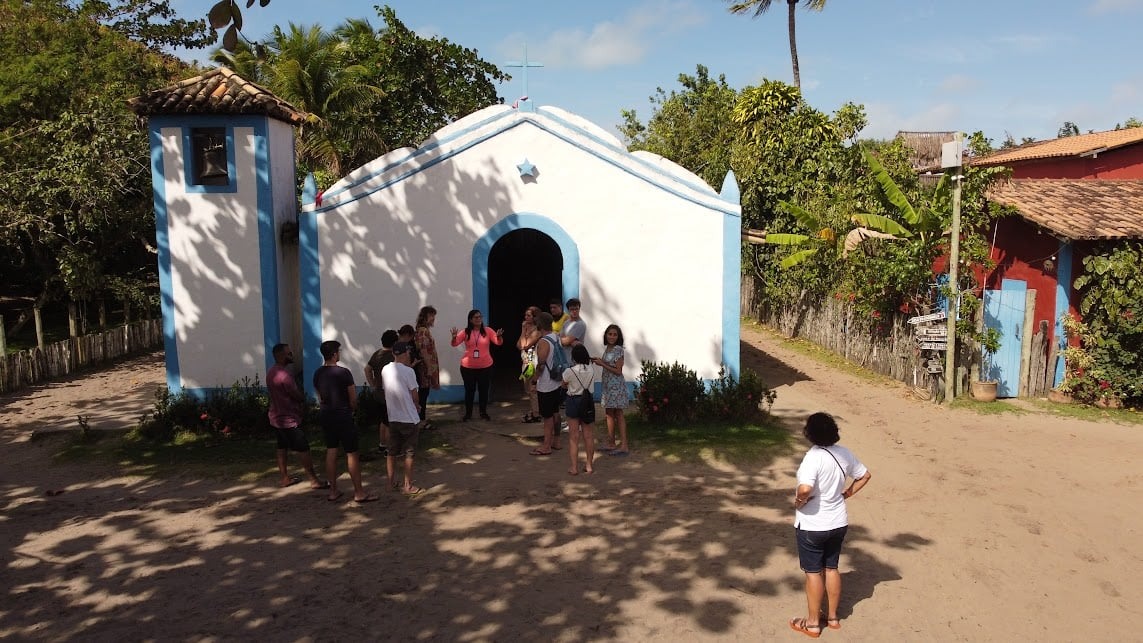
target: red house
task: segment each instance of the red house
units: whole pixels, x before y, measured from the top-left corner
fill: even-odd
[[[1063,342],[1061,319],[1065,313],[1075,312],[1077,301],[1071,283],[1083,270],[1082,260],[1098,241],[1143,239],[1143,127],[1059,138],[1005,150],[969,161],[975,167],[1004,166],[1013,170],[1011,179],[990,189],[988,200],[1015,208],[1018,214],[1000,219],[992,232],[991,256],[997,267],[985,276],[986,324],[1001,331],[1002,349],[993,358],[989,375],[999,381],[998,393],[1003,396],[1040,395],[1063,379],[1063,359],[1057,357]],[[1046,321],[1047,333],[1037,360],[1030,334],[1041,328]]]

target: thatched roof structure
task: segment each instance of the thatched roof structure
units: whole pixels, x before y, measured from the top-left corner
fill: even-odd
[[[911,159],[911,165],[915,171],[926,171],[941,167],[942,144],[954,140],[956,132],[950,131],[934,131],[928,132],[898,131],[894,139],[901,139],[908,146],[914,150],[914,154]]]

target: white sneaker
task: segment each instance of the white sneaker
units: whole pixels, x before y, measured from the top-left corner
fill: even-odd
[[[560,430],[563,434],[568,432],[568,424],[565,420],[561,422]]]

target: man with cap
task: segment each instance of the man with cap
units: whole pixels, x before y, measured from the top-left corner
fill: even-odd
[[[419,385],[415,371],[411,367],[413,344],[399,340],[392,348],[394,361],[381,369],[381,377],[389,419],[389,441],[386,461],[389,486],[394,489],[401,488],[406,495],[415,496],[424,490],[413,484],[414,453],[418,442],[420,427],[419,404]],[[399,487],[396,478],[396,458],[404,456],[404,483]]]

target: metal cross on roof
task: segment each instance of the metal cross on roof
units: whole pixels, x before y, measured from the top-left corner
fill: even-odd
[[[505,67],[514,67],[522,69],[523,92],[520,98],[514,103],[514,105],[526,104],[531,106],[530,95],[528,89],[528,67],[544,67],[543,63],[528,61],[527,48],[525,43],[523,53],[523,59],[520,61],[510,61],[504,64]],[[534,109],[529,110],[534,112]]]

